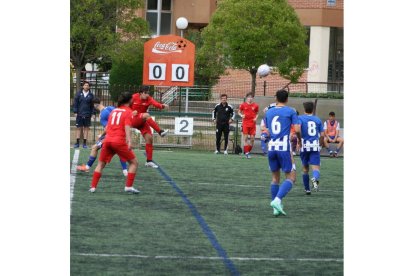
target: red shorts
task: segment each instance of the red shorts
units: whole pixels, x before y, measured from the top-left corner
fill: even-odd
[[[146,122],[139,128],[138,128],[143,136],[148,133],[148,134],[152,135],[152,131],[151,128],[147,122]]]
[[[112,142],[104,141],[99,158],[99,161],[101,161],[109,164],[112,158],[116,153],[118,155],[121,161],[125,162],[133,159],[136,158],[134,152],[130,149],[129,149],[127,144],[124,142]]]
[[[142,127],[145,123],[145,120],[143,118],[142,113],[137,114],[139,115],[133,116],[133,117],[131,121],[131,127],[134,128],[138,129]]]
[[[256,134],[256,125],[250,126],[244,126],[243,124],[242,131],[244,135],[248,135],[255,136]]]

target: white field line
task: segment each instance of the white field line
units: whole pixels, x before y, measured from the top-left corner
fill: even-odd
[[[200,182],[196,182],[190,181],[192,182],[180,182],[180,184],[188,184],[193,185],[191,184],[206,185],[212,185],[229,186],[233,186],[251,188],[267,188],[267,186],[249,185],[236,184],[222,183]],[[321,189],[323,190],[319,190],[319,192],[335,192],[342,193],[345,191],[337,190],[331,190]],[[167,183],[169,181],[162,180],[159,182],[165,182]]]
[[[144,255],[122,254],[107,254],[85,253],[73,253],[72,255],[82,256],[103,257],[123,257],[155,259],[190,259],[213,260],[222,260],[222,257],[211,256],[150,256]],[[269,257],[230,257],[229,260],[242,261],[288,261],[311,262],[343,262],[343,258],[281,258],[273,257],[275,258]]]
[[[78,163],[79,155],[79,149],[75,150],[72,162],[71,172],[70,177],[70,214],[72,210],[71,205],[72,207],[72,201],[74,192],[74,188],[76,179],[76,168]]]

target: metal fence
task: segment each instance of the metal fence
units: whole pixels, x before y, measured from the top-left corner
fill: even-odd
[[[212,112],[216,104],[220,102],[220,95],[225,92],[228,96],[228,102],[236,108],[244,101],[245,94],[251,89],[251,82],[246,80],[218,82],[215,86],[197,85],[190,87],[167,87],[157,86],[151,88],[151,95],[158,101],[169,105],[169,109],[161,111],[153,108],[149,108],[149,113],[155,116],[160,128],[169,129],[173,132],[163,138],[156,134],[154,136],[154,145],[160,147],[179,147],[213,151],[215,147],[215,127],[212,122]],[[258,80],[256,86],[256,96],[267,98],[273,96],[278,89],[285,88],[291,93],[343,93],[343,83],[304,82],[290,83],[285,81],[278,83]],[[91,92],[99,98],[104,106],[117,105],[111,97],[111,93],[124,91],[137,92],[140,85],[109,85],[108,74],[99,72],[83,72],[82,77],[90,83]],[[176,117],[185,117],[185,116],[194,118],[194,133],[190,138],[174,134],[174,121]],[[241,120],[236,116],[237,120],[232,125],[230,136],[229,150],[234,151],[235,146],[242,143],[240,134]],[[94,118],[88,142],[91,146],[97,135],[104,131],[99,123],[99,118]],[[75,139],[75,118],[71,112],[71,144]],[[140,148],[143,144],[143,140],[137,135],[135,141],[135,146]],[[74,84],[73,89],[73,95],[77,92]],[[70,105],[73,105],[72,99]]]

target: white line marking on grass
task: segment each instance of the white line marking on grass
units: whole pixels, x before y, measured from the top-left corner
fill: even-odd
[[[73,196],[74,192],[74,188],[76,179],[76,168],[78,163],[79,155],[79,149],[75,150],[72,162],[71,172],[70,177],[70,213],[71,215],[72,207],[71,209]]]
[[[104,257],[125,257],[140,258],[163,259],[190,259],[213,260],[222,260],[222,257],[210,256],[167,256],[151,256],[145,255],[123,254],[107,254],[85,253],[74,253],[73,255],[81,256]],[[230,257],[229,259],[237,261],[289,261],[310,262],[343,262],[343,258],[283,258],[261,257]]]
[[[212,185],[229,186],[233,186],[251,188],[267,188],[267,186],[250,185],[234,184],[222,183],[216,182],[218,183],[206,182],[196,182],[190,181],[192,182],[181,182],[181,184],[188,184],[193,185],[191,184],[208,185]],[[331,190],[321,189],[318,191],[323,192],[333,192],[342,193],[345,191],[339,190]],[[168,183],[168,181],[162,180],[159,182],[164,182]]]

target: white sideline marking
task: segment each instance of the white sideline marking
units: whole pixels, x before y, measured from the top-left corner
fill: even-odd
[[[192,259],[213,260],[222,260],[222,257],[196,256],[150,256],[144,255],[122,254],[107,254],[85,253],[74,253],[73,255],[83,256],[106,257],[124,257],[141,258],[164,259]],[[282,258],[260,257],[231,257],[228,259],[239,261],[301,261],[308,262],[306,261],[313,262],[343,262],[343,258]]]
[[[190,184],[211,185],[229,186],[233,186],[251,188],[255,187],[258,188],[267,188],[266,186],[250,185],[235,184],[221,183],[202,182],[194,182],[190,181],[192,182],[182,182],[182,184]],[[335,192],[342,193],[345,191],[339,190],[332,190],[320,189],[319,192]],[[168,183],[168,181],[162,180],[160,181]]]
[[[74,156],[72,162],[71,172],[70,177],[70,213],[71,215],[72,207],[71,209],[73,196],[74,192],[74,188],[76,179],[76,168],[78,163],[79,155],[79,149],[77,149],[76,151],[75,149]]]

